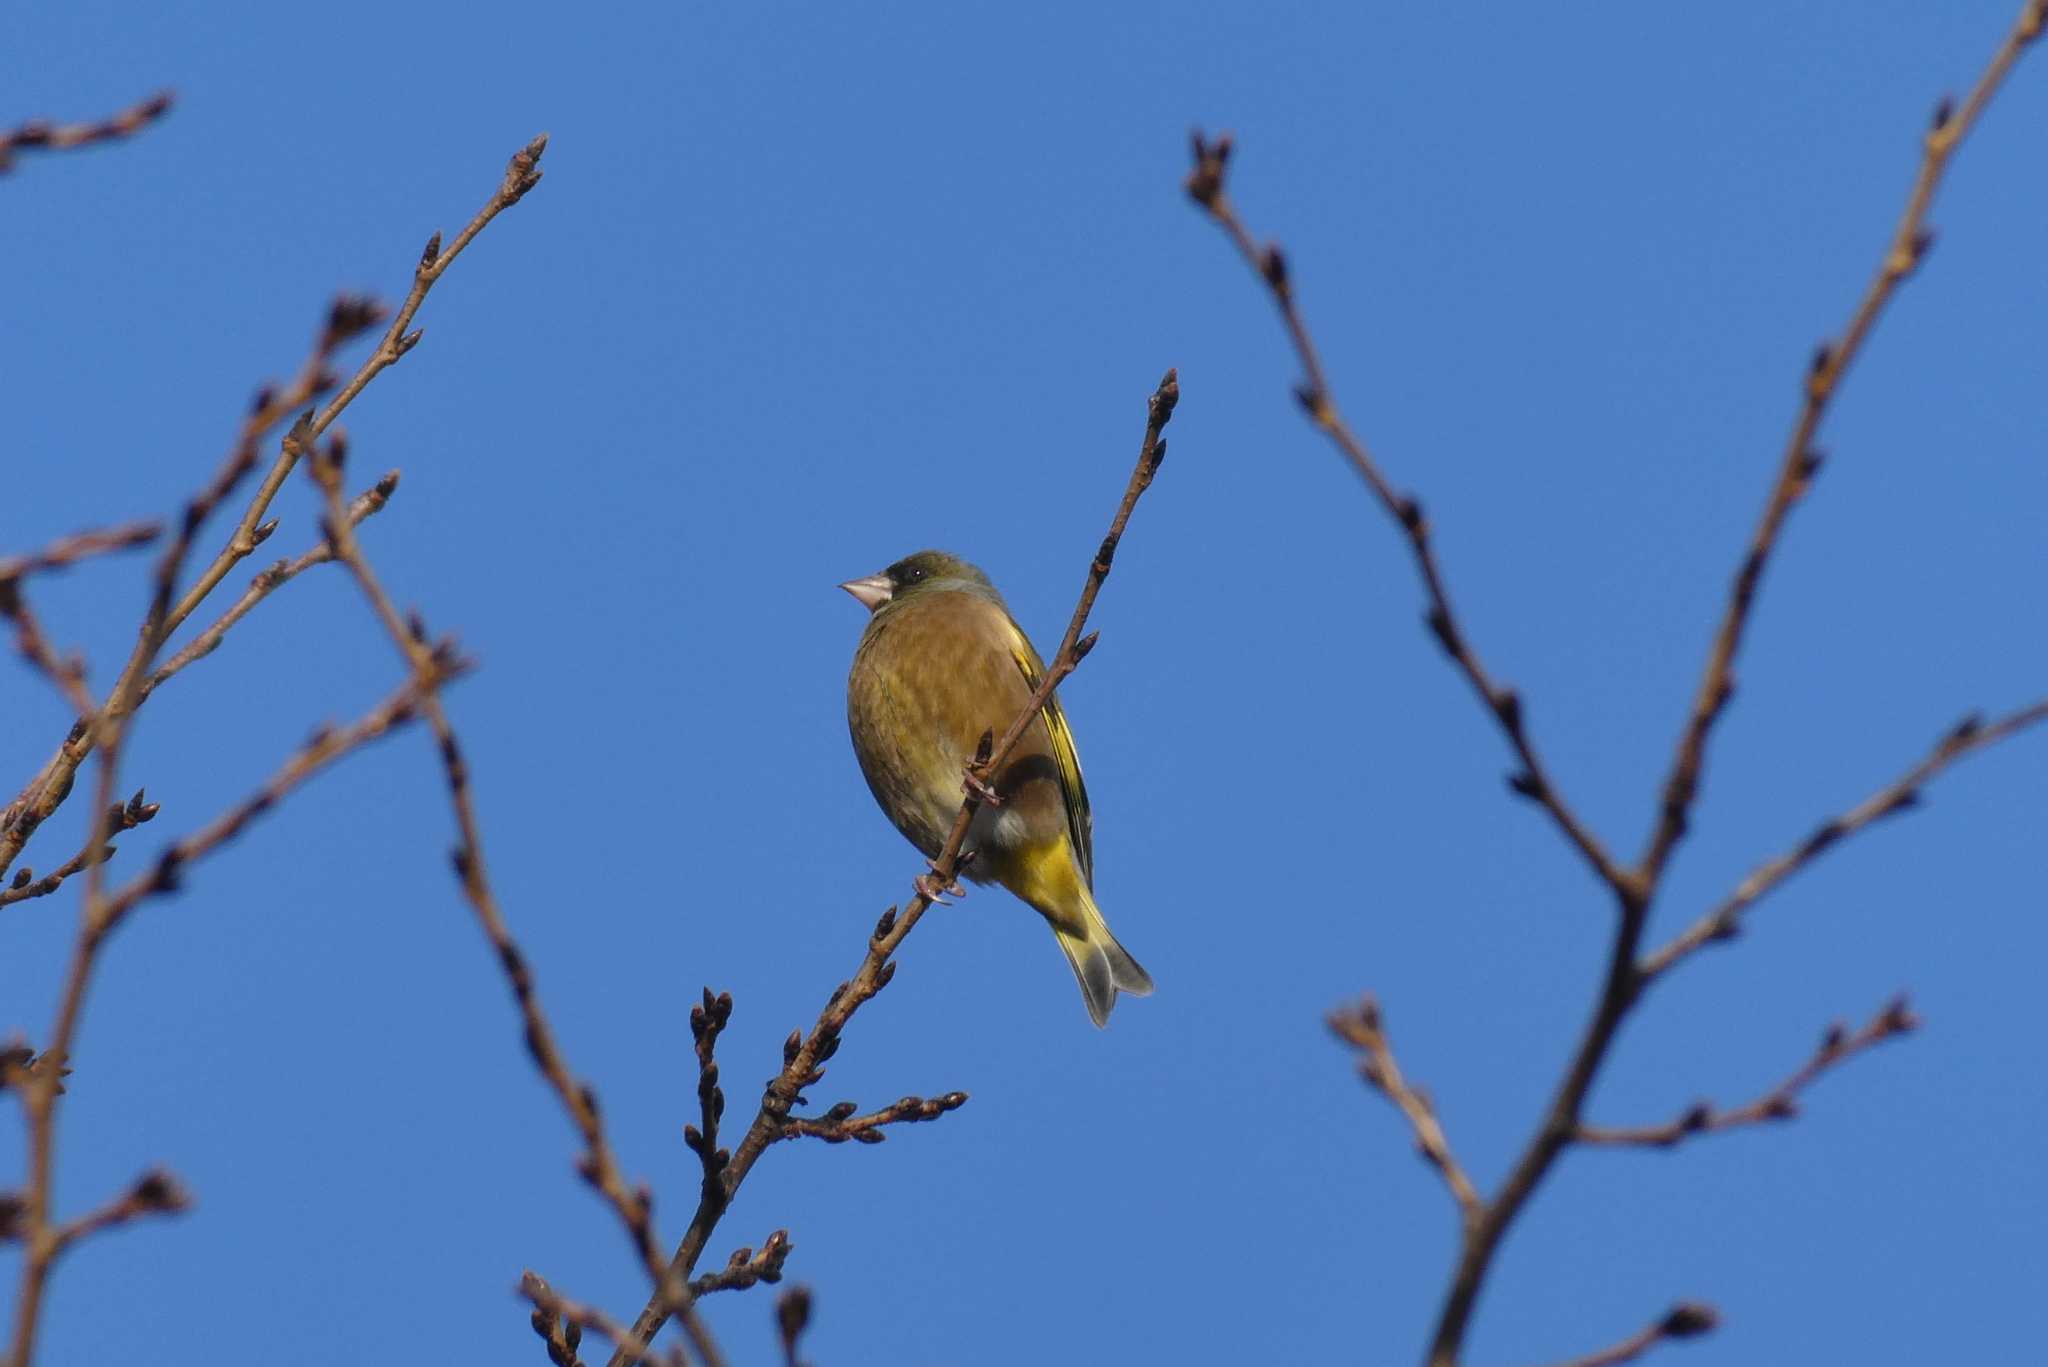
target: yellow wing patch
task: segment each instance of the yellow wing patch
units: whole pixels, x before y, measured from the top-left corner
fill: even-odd
[[[1059,774],[1071,841],[1082,876],[1092,891],[1092,816],[1072,733],[1055,694],[1040,711],[1047,729]],[[1044,666],[1022,630],[1010,621],[1011,652],[1030,689],[1035,690],[1043,680]]]

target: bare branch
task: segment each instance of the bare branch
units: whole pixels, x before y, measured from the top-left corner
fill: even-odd
[[[1746,1105],[1721,1111],[1702,1101],[1663,1125],[1627,1128],[1606,1128],[1582,1125],[1575,1138],[1580,1142],[1604,1145],[1671,1147],[1693,1136],[1797,1118],[1799,1095],[1825,1072],[1855,1055],[1916,1029],[1919,1024],[1903,997],[1893,1001],[1852,1035],[1839,1022],[1829,1027],[1814,1054],[1801,1067],[1769,1091]]]
[[[1683,837],[1698,790],[1708,736],[1734,692],[1733,664],[1748,625],[1759,584],[1792,507],[1807,491],[1823,459],[1813,443],[1832,400],[1888,302],[1924,259],[1934,240],[1925,220],[1952,157],[1977,122],[2026,48],[2040,35],[2048,11],[2042,0],[2026,0],[2017,19],[1959,109],[1942,100],[1925,137],[1917,175],[1889,244],[1839,338],[1819,344],[1804,383],[1804,401],[1784,447],[1778,475],[1732,585],[1686,725],[1680,737],[1662,793],[1658,818],[1638,868],[1646,887],[1654,890],[1678,841]]]
[[[787,1230],[776,1230],[768,1238],[758,1252],[748,1247],[737,1248],[729,1257],[728,1264],[719,1272],[697,1278],[690,1283],[691,1296],[695,1299],[716,1291],[748,1289],[759,1283],[775,1283],[781,1280],[784,1266],[793,1246]]]
[[[150,695],[156,688],[191,664],[215,652],[228,631],[271,594],[308,569],[335,559],[331,541],[324,540],[294,559],[280,560],[254,577],[241,597],[220,617],[152,673],[137,701]],[[399,484],[399,471],[393,470],[352,501],[348,510],[349,523],[352,528],[384,508]]]
[[[341,758],[402,724],[412,716],[417,702],[412,683],[356,724],[340,731],[323,728],[257,792],[203,828],[166,848],[154,867],[109,896],[90,881],[49,1042],[21,1088],[29,1133],[30,1173],[20,1215],[27,1252],[22,1265],[10,1361],[23,1367],[30,1363],[43,1295],[56,1257],[63,1247],[62,1230],[51,1219],[55,1111],[88,987],[101,950],[110,935],[144,899],[178,890],[186,867],[225,844],[306,781]],[[101,850],[116,818],[103,810],[95,823],[86,863],[89,881],[104,873],[105,861],[90,852]],[[102,766],[111,770],[110,752],[102,752]],[[141,808],[141,792],[131,802]]]
[[[104,120],[60,125],[42,119],[30,120],[10,130],[0,130],[0,176],[12,170],[18,153],[25,151],[45,151],[66,150],[128,138],[162,118],[173,107],[174,95],[166,90]]]
[[[1484,1204],[1479,1192],[1453,1155],[1428,1094],[1408,1082],[1400,1070],[1384,1030],[1381,1012],[1376,1000],[1368,995],[1355,1007],[1330,1013],[1326,1019],[1335,1036],[1361,1053],[1358,1066],[1361,1077],[1397,1107],[1407,1119],[1413,1131],[1418,1152],[1442,1177],[1458,1208],[1461,1223],[1468,1226],[1479,1217]]]
[[[1179,397],[1177,373],[1169,369],[1148,402],[1148,420],[1137,461],[1107,532],[1092,561],[1074,614],[1039,687],[999,741],[993,738],[963,779],[964,801],[946,841],[900,912],[893,906],[881,916],[857,974],[834,990],[809,1034],[794,1030],[785,1042],[783,1071],[768,1083],[759,1109],[723,1171],[723,1182],[708,1187],[668,1267],[672,1278],[688,1277],[739,1187],[763,1152],[783,1137],[803,1088],[822,1081],[825,1063],[838,1051],[842,1032],[860,1006],[881,991],[895,974],[894,954],[940,892],[954,884],[963,866],[962,851],[970,825],[987,789],[980,776],[997,773],[1011,749],[1063,679],[1071,673],[1094,640],[1082,641],[1081,633],[1136,503],[1151,483],[1165,455],[1164,431]],[[668,1317],[659,1291],[636,1320],[629,1343],[649,1343]],[[616,1353],[608,1367],[625,1367],[628,1357]]]
[[[1558,1367],[1615,1367],[1633,1361],[1661,1342],[1682,1340],[1703,1336],[1718,1327],[1720,1314],[1710,1306],[1694,1302],[1684,1302],[1675,1306],[1657,1321],[1630,1337],[1606,1349],[1562,1363]]]
[[[1340,413],[1317,351],[1299,311],[1286,258],[1277,244],[1259,248],[1226,194],[1226,173],[1234,142],[1227,133],[1212,142],[1198,132],[1193,137],[1194,167],[1184,184],[1190,196],[1223,229],[1244,260],[1265,283],[1284,324],[1305,376],[1295,394],[1308,416],[1364,480],[1379,505],[1404,533],[1429,602],[1424,624],[1500,726],[1520,764],[1507,780],[1511,791],[1540,805],[1604,884],[1626,900],[1639,898],[1635,883],[1565,800],[1539,757],[1526,725],[1520,694],[1488,673],[1452,606],[1431,537],[1431,528],[1416,497],[1397,491],[1365,444]]]
[[[874,1112],[856,1116],[856,1104],[840,1101],[817,1119],[790,1117],[780,1138],[815,1137],[836,1145],[851,1140],[866,1144],[879,1144],[885,1140],[884,1125],[932,1120],[965,1104],[969,1094],[956,1090],[933,1099],[908,1096]]]
[[[1784,453],[1779,474],[1724,613],[1688,724],[1682,733],[1646,852],[1636,867],[1620,867],[1558,795],[1527,739],[1519,696],[1486,673],[1450,607],[1420,506],[1396,490],[1340,414],[1295,303],[1287,260],[1276,247],[1259,248],[1224,194],[1231,140],[1196,137],[1188,193],[1218,224],[1271,292],[1306,377],[1296,394],[1311,418],[1342,452],[1406,536],[1431,605],[1426,620],[1433,634],[1501,726],[1523,764],[1509,786],[1544,807],[1559,830],[1617,897],[1619,912],[1596,1005],[1535,1133],[1496,1194],[1468,1225],[1428,1352],[1432,1367],[1455,1367],[1482,1287],[1504,1235],[1563,1151],[1579,1137],[1583,1105],[1624,1020],[1655,976],[1707,938],[1725,934],[1733,921],[1712,917],[1640,966],[1637,961],[1647,917],[1671,850],[1681,837],[1695,796],[1707,736],[1732,691],[1732,664],[1766,563],[1791,504],[1804,492],[1819,464],[1811,444],[1823,413],[1885,304],[1929,247],[1924,218],[1949,160],[2025,49],[2048,23],[2048,0],[2029,0],[1960,109],[1940,108],[1926,142],[1922,164],[1892,243],[1840,340],[1818,352],[1807,380],[1806,401]],[[1750,901],[1849,830],[1909,801],[1910,782],[1897,800],[1884,796],[1752,877]],[[1667,1334],[1653,1332],[1593,1361],[1620,1361]]]
[[[0,588],[33,574],[67,567],[89,557],[147,546],[162,534],[162,523],[154,521],[136,521],[110,528],[90,530],[70,535],[30,553],[0,558]]]
[[[1645,983],[1656,979],[1705,945],[1738,935],[1745,911],[1843,839],[1883,818],[1911,810],[1921,802],[1920,788],[1960,759],[2012,737],[2048,718],[2047,697],[1986,724],[1977,713],[1965,718],[1947,732],[1928,755],[1898,778],[1843,814],[1824,821],[1798,845],[1764,863],[1749,874],[1729,897],[1643,961],[1639,975]]]
[[[687,1358],[680,1346],[661,1356],[646,1347],[630,1344],[628,1331],[601,1308],[561,1296],[540,1275],[528,1270],[523,1276],[518,1291],[536,1307],[530,1322],[548,1347],[550,1360],[557,1367],[582,1367],[576,1354],[584,1331],[594,1332],[619,1347],[623,1362],[630,1365],[645,1363],[658,1367],[687,1367]]]
[[[38,879],[27,865],[17,869],[9,886],[0,892],[0,906],[46,896],[56,891],[65,881],[85,867],[91,852],[84,848],[50,874]],[[145,790],[139,788],[129,801],[110,812],[105,824],[110,836],[126,832],[154,818],[160,810],[159,804],[145,802]],[[99,853],[102,862],[113,857],[117,849],[109,844]]]

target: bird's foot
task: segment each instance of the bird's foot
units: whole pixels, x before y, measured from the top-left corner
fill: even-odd
[[[971,768],[965,771],[963,778],[963,792],[985,806],[993,808],[1003,806],[1003,799],[992,786],[981,778]]]
[[[935,865],[931,865],[933,871],[914,877],[913,886],[918,895],[933,905],[949,905],[943,898],[948,895],[964,898],[965,890],[957,879],[941,880]]]

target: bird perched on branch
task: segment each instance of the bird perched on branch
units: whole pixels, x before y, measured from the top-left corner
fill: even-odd
[[[928,859],[938,856],[962,807],[964,774],[984,734],[1002,735],[1025,709],[1046,668],[985,573],[944,551],[921,551],[872,575],[840,585],[871,611],[848,681],[848,724],[861,769],[884,814]],[[1149,975],[1115,939],[1092,897],[1092,818],[1071,731],[1056,699],[1049,698],[990,781],[995,800],[977,810],[964,847],[976,854],[963,876],[1004,886],[1047,919],[1076,977],[1095,1025],[1105,1025],[1119,991],[1144,996],[1154,989]]]

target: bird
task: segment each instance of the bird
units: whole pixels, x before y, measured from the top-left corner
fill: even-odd
[[[1045,665],[986,574],[955,554],[927,549],[902,558],[881,571],[839,585],[871,612],[856,650],[848,681],[848,725],[860,768],[882,812],[928,860],[939,855],[962,806],[965,773],[984,734],[1002,735],[1023,711],[1044,676]],[[1046,918],[1075,976],[1094,1025],[1104,1027],[1119,993],[1150,995],[1153,980],[1113,935],[1093,897],[1092,816],[1071,730],[1056,698],[1048,698],[988,784],[995,799],[978,808],[964,846],[975,854],[962,875],[975,882],[1000,884]]]

